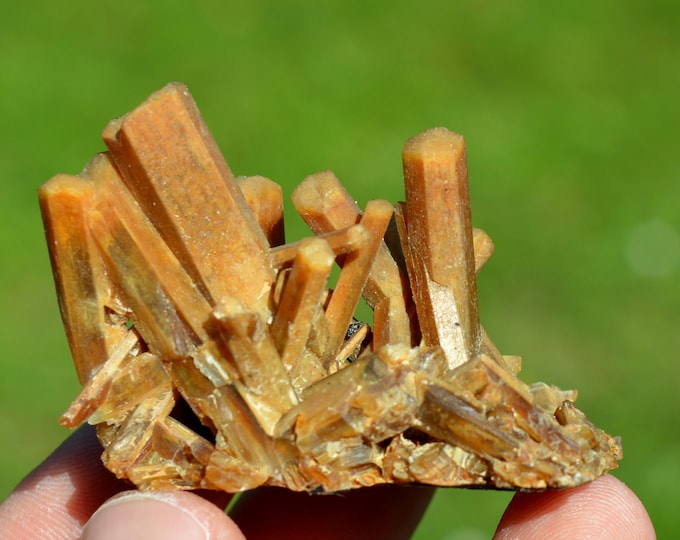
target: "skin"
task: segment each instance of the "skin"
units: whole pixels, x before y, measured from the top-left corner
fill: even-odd
[[[103,467],[99,458],[101,450],[91,427],[87,426],[77,431],[20,483],[15,490],[0,506],[0,528],[3,537],[24,540],[37,538],[98,540],[143,539],[231,540],[271,538],[286,539],[322,538],[327,539],[405,539],[410,537],[424,513],[433,493],[432,488],[383,486],[358,490],[342,495],[315,496],[274,488],[263,488],[244,493],[227,516],[222,510],[229,501],[230,495],[218,493],[162,492],[144,493],[129,490],[129,485],[117,480]],[[656,537],[649,516],[635,494],[614,477],[604,476],[598,480],[574,489],[515,495],[500,522],[494,539],[573,538],[652,539]]]

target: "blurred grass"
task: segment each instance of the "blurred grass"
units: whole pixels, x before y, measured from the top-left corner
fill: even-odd
[[[677,103],[680,5],[669,0],[565,3],[462,1],[329,2],[324,5],[307,0],[274,3],[235,1],[84,2],[55,3],[42,0],[5,5],[0,23],[0,393],[0,497],[66,436],[56,420],[78,390],[57,310],[35,193],[37,187],[57,172],[77,173],[92,154],[104,148],[98,136],[106,122],[136,106],[150,93],[172,80],[187,82],[235,174],[265,174],[283,185],[287,193],[309,173],[332,168],[362,205],[370,198],[402,199],[400,153],[404,140],[424,129],[442,124],[467,136],[474,224],[488,230],[498,250],[480,277],[480,302],[484,326],[503,352],[524,355],[524,381],[540,380],[580,390],[579,404],[596,424],[624,438],[625,458],[616,474],[638,493],[652,516],[660,538],[680,536],[677,513],[680,472],[678,327],[680,243],[680,165],[676,151],[680,122]],[[510,495],[503,493],[440,490],[416,538],[457,540],[489,537]],[[290,213],[290,238],[304,230]]]

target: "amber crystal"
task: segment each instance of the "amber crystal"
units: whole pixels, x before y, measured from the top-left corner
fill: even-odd
[[[494,251],[488,235],[471,225],[464,138],[440,127],[409,139],[403,151],[406,201],[395,206],[383,200],[371,200],[362,211],[331,171],[307,177],[293,193],[293,205],[314,233],[307,239],[284,243],[282,188],[264,177],[234,177],[218,149],[185,86],[171,83],[103,131],[108,151],[94,157],[79,176],[57,175],[40,189],[40,199],[61,312],[82,390],[60,421],[71,428],[85,421],[97,426],[107,468],[143,489],[215,489],[233,492],[269,485],[309,491],[334,491],[386,483],[526,489],[575,486],[615,468],[622,454],[619,440],[594,427],[574,405],[576,393],[540,383],[528,386],[517,378],[520,358],[501,355],[479,323],[476,274]],[[353,318],[361,296],[374,312],[370,326]],[[328,283],[335,262],[341,267],[336,283]]]

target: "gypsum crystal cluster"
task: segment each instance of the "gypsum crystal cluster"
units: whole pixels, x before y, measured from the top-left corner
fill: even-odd
[[[408,140],[403,151],[406,202],[395,205],[372,199],[362,212],[331,171],[310,175],[293,191],[293,204],[315,235],[290,244],[284,241],[282,189],[264,177],[233,177],[186,87],[173,82],[124,117],[111,121],[102,134],[109,151],[95,156],[79,176],[59,174],[41,187],[39,195],[61,313],[82,390],[60,421],[71,428],[85,421],[96,426],[106,468],[144,490],[201,488],[237,492],[268,484],[298,491],[336,491],[380,484],[420,484],[530,490],[580,485],[615,467],[622,454],[620,441],[592,425],[574,405],[576,393],[540,383],[529,386],[517,379],[521,359],[500,354],[479,323],[476,274],[494,251],[488,235],[471,225],[464,139],[459,135],[439,127]],[[352,318],[361,296],[374,312],[372,328]],[[334,287],[329,289],[329,276],[335,263],[342,267]]]

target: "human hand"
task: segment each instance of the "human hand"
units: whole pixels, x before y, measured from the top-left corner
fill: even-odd
[[[144,493],[129,490],[129,485],[114,478],[102,465],[99,457],[101,450],[93,429],[87,426],[78,430],[22,482],[0,507],[0,528],[2,538],[21,540],[41,538],[98,540],[137,539],[235,540],[264,538],[291,539],[309,538],[390,540],[410,537],[417,526],[433,493],[433,488],[384,486],[362,489],[338,496],[312,496],[276,488],[261,488],[243,494],[228,517],[223,511],[231,496],[223,493],[157,492]],[[537,493],[517,494],[507,508],[496,533],[495,539],[526,538],[631,538],[654,539],[655,535],[651,522],[641,502],[624,484],[609,475],[575,489]]]

